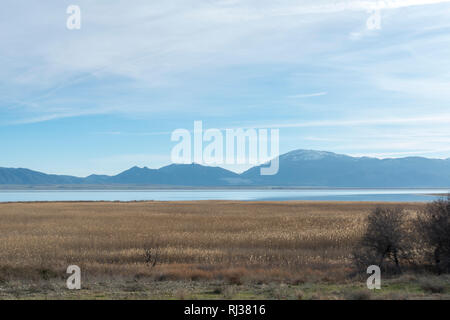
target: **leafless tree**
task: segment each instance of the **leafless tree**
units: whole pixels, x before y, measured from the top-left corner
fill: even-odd
[[[441,199],[428,204],[424,210],[420,212],[416,221],[416,225],[418,233],[425,245],[430,257],[439,273],[446,272],[450,272],[450,193],[446,199]]]
[[[377,265],[385,270],[389,270],[389,266],[384,262],[389,262],[394,265],[397,272],[401,272],[401,260],[409,258],[410,246],[408,239],[408,233],[405,226],[405,214],[402,208],[386,208],[376,207],[369,215],[367,219],[367,228],[363,237],[356,247],[353,254],[353,261],[359,270],[364,270],[370,265]]]

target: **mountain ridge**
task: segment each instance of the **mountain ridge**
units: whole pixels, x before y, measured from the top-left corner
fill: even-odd
[[[260,168],[266,165],[253,167],[240,174],[228,170],[220,167],[204,166],[196,163],[186,164],[172,164],[156,169],[135,166],[116,175],[100,175],[94,174],[84,177],[78,177],[67,175],[48,174],[24,168],[0,168],[0,185],[133,185],[178,186],[194,187],[201,186],[268,186],[297,187],[307,186],[312,187],[450,187],[450,159],[436,159],[421,157],[387,158],[382,159],[362,156],[356,157],[325,151],[298,149],[279,155],[279,172],[272,176],[260,176]]]

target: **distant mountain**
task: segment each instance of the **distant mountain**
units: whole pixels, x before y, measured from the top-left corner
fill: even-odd
[[[155,169],[150,169],[146,167],[142,168],[136,166],[129,169],[115,176],[111,177],[103,183],[122,184],[156,184],[158,185],[163,183],[165,176],[159,170]]]
[[[280,156],[279,161],[279,172],[272,176],[260,176],[260,167],[253,167],[240,175],[258,185],[270,186],[315,186],[342,187],[450,187],[450,160],[432,159],[417,157],[412,157],[392,159],[381,159],[365,157],[354,157],[322,151],[302,150],[296,150]]]
[[[260,176],[260,166],[253,167],[240,175],[219,167],[210,167],[197,164],[173,164],[157,169],[133,167],[115,176],[99,175],[91,175],[85,178],[60,175],[51,175],[26,169],[0,168],[0,185],[143,185],[166,186],[276,186],[343,187],[450,187],[450,159],[430,159],[418,157],[412,157],[393,159],[381,159],[365,157],[354,157],[322,151],[304,150],[296,150],[279,156],[279,172],[272,176]]]
[[[21,168],[0,168],[0,184],[17,185],[42,185],[49,184],[77,184],[83,182],[83,178],[61,175],[52,175],[46,174],[39,172]]]
[[[158,170],[167,176],[166,184],[173,185],[207,186],[228,185],[246,184],[244,180],[240,176],[240,175],[225,169],[218,167],[210,167],[197,164],[173,164],[162,168]]]
[[[154,169],[134,167],[114,176],[100,175],[91,175],[85,178],[59,175],[51,175],[26,169],[0,168],[0,185],[148,185],[171,186],[212,186],[243,185],[251,183],[240,177],[240,175],[219,167],[210,167],[197,164],[174,164],[158,169]]]
[[[158,169],[154,169],[134,167],[117,175],[110,178],[106,183],[119,184],[143,184],[164,185],[187,186],[211,186],[232,185],[237,183],[233,182],[242,180],[238,174],[219,167],[210,167],[197,164],[172,164]]]

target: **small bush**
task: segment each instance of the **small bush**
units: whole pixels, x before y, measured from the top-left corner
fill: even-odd
[[[232,274],[227,277],[228,283],[232,285],[242,285],[243,283],[243,282],[240,275],[236,274]]]
[[[221,287],[217,287],[211,291],[211,294],[215,294],[217,295],[222,293],[223,292],[223,288]]]
[[[160,254],[158,249],[145,249],[143,256],[144,261],[146,265],[150,268],[154,268],[157,264],[159,261]]]
[[[422,290],[429,293],[444,293],[445,291],[445,286],[436,279],[423,279],[419,282]]]
[[[297,290],[295,291],[295,295],[297,299],[298,300],[303,300],[305,296],[305,293],[301,290]]]
[[[359,289],[361,290],[352,291],[348,292],[345,296],[345,299],[348,300],[370,300],[372,296],[371,297],[371,292],[366,289]]]
[[[50,280],[52,278],[56,278],[60,275],[54,271],[50,269],[46,268],[42,268],[38,270],[38,271],[40,275],[43,280]]]

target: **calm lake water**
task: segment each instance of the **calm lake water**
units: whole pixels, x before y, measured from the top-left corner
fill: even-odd
[[[298,200],[358,201],[427,202],[440,198],[432,194],[447,194],[450,189],[289,189],[267,190],[246,189],[236,190],[225,189],[221,190],[217,189],[201,190],[194,190],[63,190],[25,190],[0,190],[0,202],[58,201],[141,201],[146,200],[169,201],[204,200],[240,200],[245,201]]]

